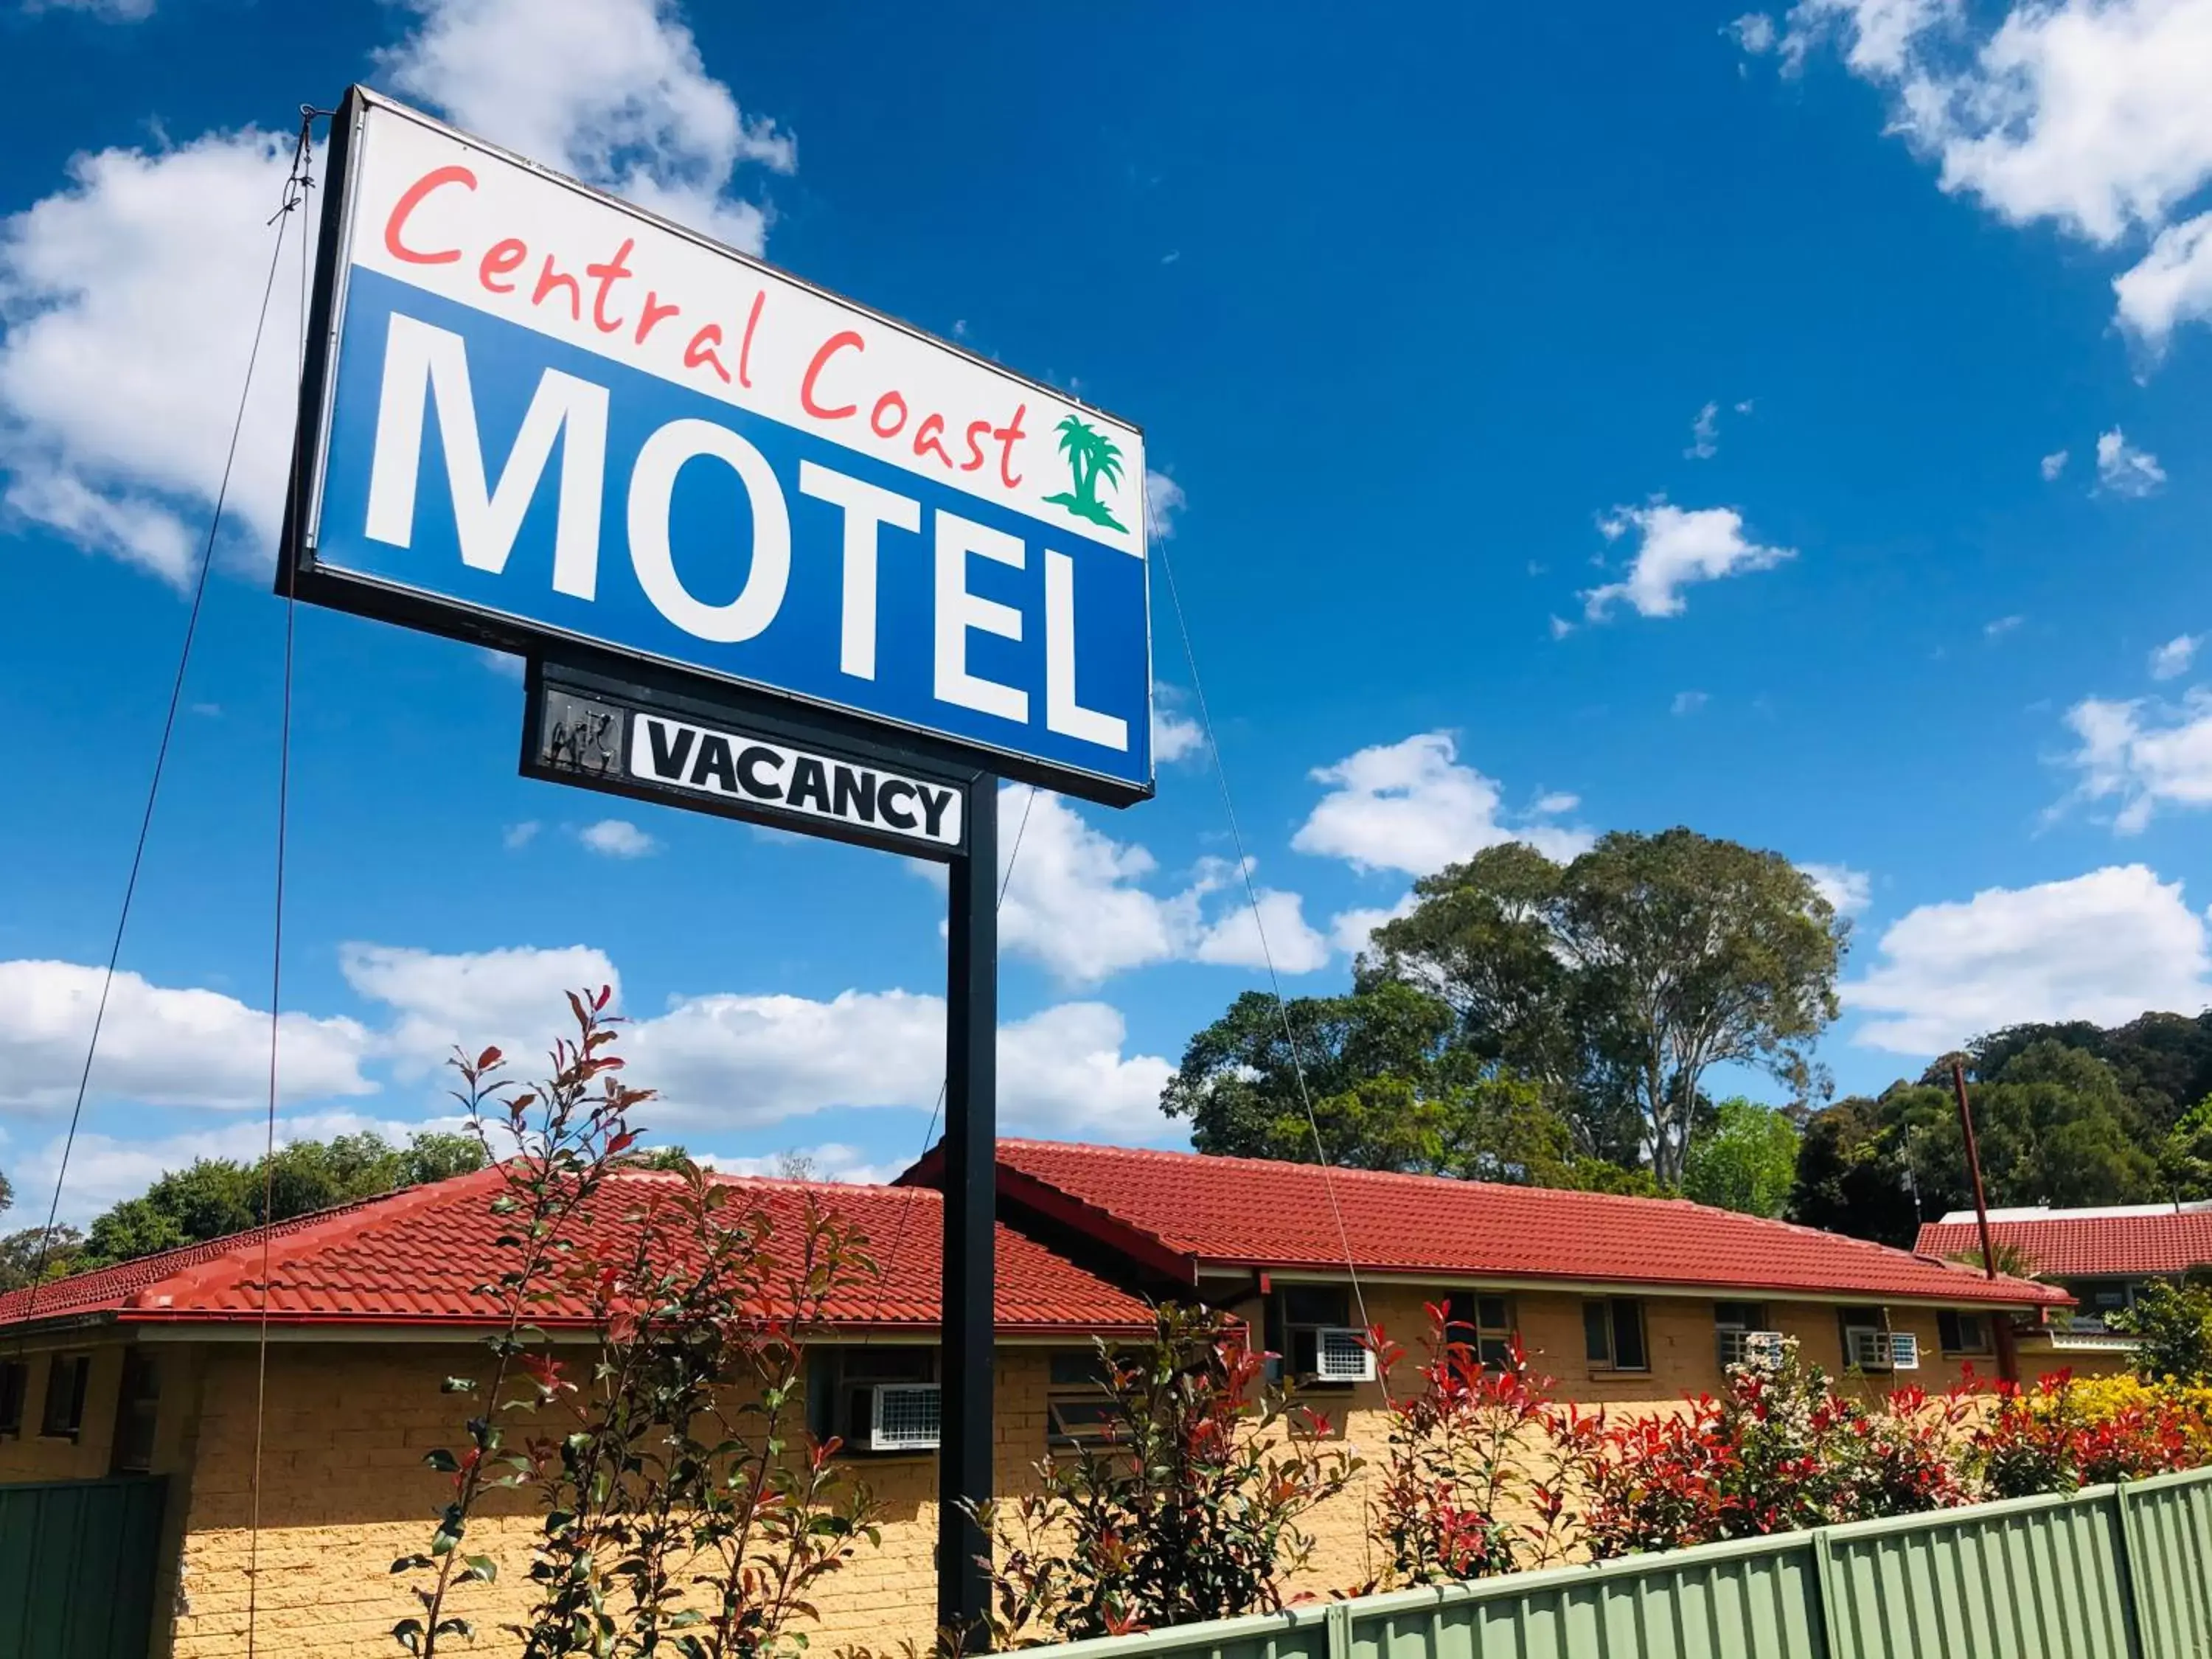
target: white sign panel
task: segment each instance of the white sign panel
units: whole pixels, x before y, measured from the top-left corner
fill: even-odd
[[[951,848],[962,844],[961,792],[951,787],[797,749],[757,737],[693,725],[667,716],[634,710],[626,748],[629,775],[639,783],[707,795],[757,810],[794,813]]]

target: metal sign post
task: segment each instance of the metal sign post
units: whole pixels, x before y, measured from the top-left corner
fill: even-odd
[[[980,1641],[989,1595],[988,1541],[959,1500],[988,1498],[993,1492],[993,1430],[995,1174],[997,779],[981,773],[968,786],[969,850],[951,869],[947,983],[946,1110],[942,1300],[944,1330],[938,1560],[939,1626]]]

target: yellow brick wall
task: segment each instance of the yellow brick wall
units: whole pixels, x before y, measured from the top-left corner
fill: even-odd
[[[28,1366],[27,1389],[21,1436],[0,1437],[0,1482],[100,1479],[109,1474],[118,1394],[123,1376],[122,1346],[110,1341],[61,1347],[45,1346],[0,1349],[0,1359],[20,1361]],[[89,1354],[93,1362],[88,1382],[80,1434],[74,1439],[43,1437],[40,1431],[46,1404],[50,1360],[57,1352],[68,1355]]]
[[[425,1451],[461,1443],[459,1401],[439,1394],[439,1379],[457,1369],[474,1373],[483,1352],[459,1345],[271,1348],[262,1455],[264,1475],[256,1616],[259,1650],[313,1659],[395,1655],[391,1626],[416,1611],[405,1583],[387,1571],[394,1558],[425,1547],[448,1481],[422,1466]],[[224,1659],[246,1652],[252,1424],[252,1348],[210,1348],[182,1555],[182,1587],[173,1650],[176,1659]],[[881,1507],[882,1548],[863,1551],[814,1597],[823,1616],[811,1634],[816,1650],[927,1638],[934,1619],[936,1515],[934,1455],[853,1460]],[[477,1621],[480,1635],[470,1654],[508,1655],[518,1644],[495,1632],[501,1620],[519,1615],[531,1587],[526,1574],[535,1524],[509,1499],[471,1528],[467,1547],[499,1562],[499,1584],[457,1590],[448,1610]],[[1011,1349],[1000,1352],[996,1382],[999,1489],[1023,1490],[1044,1449],[1046,1356],[1040,1351]]]
[[[1586,1356],[1582,1296],[1526,1291],[1511,1296],[1512,1310],[1533,1370],[1554,1380],[1551,1393],[1557,1401],[1603,1407],[1611,1413],[1654,1413],[1680,1409],[1686,1396],[1719,1392],[1725,1382],[1718,1355],[1711,1299],[1653,1297],[1644,1299],[1650,1370],[1618,1373],[1592,1367]],[[1372,1582],[1380,1568],[1366,1537],[1373,1486],[1387,1449],[1388,1421],[1382,1385],[1307,1389],[1304,1401],[1329,1419],[1336,1442],[1368,1465],[1346,1492],[1312,1516],[1306,1526],[1316,1544],[1312,1562],[1292,1588],[1317,1595]],[[1804,1358],[1826,1368],[1844,1390],[1871,1399],[1907,1382],[1937,1394],[1963,1381],[1966,1360],[1942,1353],[1934,1309],[1892,1308],[1890,1328],[1918,1334],[1923,1362],[1917,1370],[1889,1376],[1844,1376],[1840,1324],[1835,1304],[1768,1302],[1765,1313],[1774,1328],[1798,1339]],[[1400,1369],[1401,1388],[1413,1386],[1413,1369],[1423,1358],[1429,1321],[1423,1304],[1438,1298],[1437,1290],[1370,1284],[1364,1288],[1367,1317],[1408,1352]],[[1971,1363],[1984,1379],[1995,1376],[1994,1358],[1978,1357]],[[1236,1310],[1256,1322],[1261,1310],[1255,1299]]]

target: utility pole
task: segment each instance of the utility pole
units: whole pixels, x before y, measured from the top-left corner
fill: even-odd
[[[1955,1097],[1978,1226],[1985,1277],[1993,1281],[1998,1277],[1976,1135],[1961,1061],[1954,1057],[1952,1066]],[[2008,1382],[2018,1382],[2017,1356],[2008,1311],[1993,1308],[1990,1317],[2001,1379]]]

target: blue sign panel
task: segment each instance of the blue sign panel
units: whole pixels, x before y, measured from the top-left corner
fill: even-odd
[[[339,236],[324,241],[329,325],[306,509],[295,516],[294,558],[308,596],[544,653],[576,641],[855,719],[1011,775],[1117,803],[1150,793],[1150,664],[1142,435],[1127,425],[371,96],[349,100]]]

